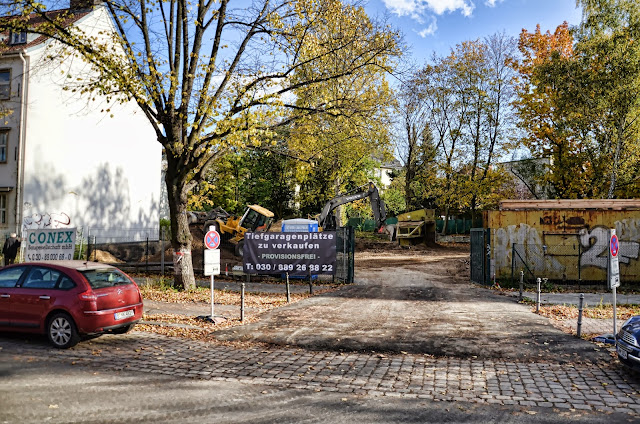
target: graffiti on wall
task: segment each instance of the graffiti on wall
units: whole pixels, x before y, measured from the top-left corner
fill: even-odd
[[[596,227],[590,230],[582,229],[579,233],[580,244],[583,250],[580,260],[580,267],[592,266],[602,269],[606,269],[607,267],[609,244],[609,228],[603,227]],[[638,259],[640,248],[640,243],[636,240],[630,240],[623,235],[627,223],[616,222],[616,233],[620,240],[619,261],[623,264],[630,264],[632,259]],[[633,223],[635,227],[635,219]]]
[[[561,234],[543,231],[538,227],[522,223],[495,229],[492,235],[493,250],[492,255],[495,272],[499,275],[511,273],[514,245],[519,259],[534,273],[542,272],[561,278],[599,278],[598,274],[607,269],[609,246],[609,228],[605,226],[575,229],[576,233],[570,232]],[[614,226],[620,242],[620,263],[629,266],[624,269],[632,275],[640,275],[640,219],[629,218],[615,221]],[[561,221],[555,218],[551,222],[545,217],[545,222],[554,225],[580,225],[580,220],[562,217]],[[565,244],[557,250],[557,246],[545,246],[545,239],[559,235]],[[590,269],[597,274],[589,275]],[[578,274],[581,269],[582,275]]]
[[[64,228],[69,226],[71,222],[70,216],[63,212],[58,213],[46,213],[42,214],[36,213],[23,218],[22,228],[24,232],[31,229],[51,229]]]
[[[563,266],[552,256],[545,257],[545,253],[544,244],[536,228],[522,223],[518,225],[511,225],[505,228],[499,228],[494,231],[494,253],[495,267],[499,270],[505,268],[511,269],[512,251],[514,245],[523,246],[524,261],[527,257],[546,258],[543,260],[531,261],[529,267],[533,272],[542,271],[551,267],[555,270]]]

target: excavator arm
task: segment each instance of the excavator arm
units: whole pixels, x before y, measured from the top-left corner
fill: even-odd
[[[342,194],[332,199],[327,202],[318,218],[318,222],[319,226],[326,230],[335,230],[336,226],[335,216],[332,212],[336,208],[341,205],[369,197],[377,229],[383,226],[386,219],[386,210],[385,205],[379,194],[377,187],[371,182],[367,185],[359,187],[350,192]]]

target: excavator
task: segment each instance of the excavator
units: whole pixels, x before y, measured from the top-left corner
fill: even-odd
[[[236,256],[243,257],[244,243],[244,237],[246,232],[265,232],[270,229],[274,215],[271,211],[258,205],[249,205],[242,217],[232,216],[221,208],[217,208],[207,214],[204,220],[203,231],[206,233],[211,225],[215,225],[223,240],[231,243],[234,247],[234,252]]]
[[[234,255],[242,257],[244,249],[244,237],[246,232],[260,232],[269,231],[273,220],[274,214],[267,209],[258,205],[249,205],[242,217],[232,216],[221,208],[217,208],[209,212],[198,215],[194,214],[194,220],[198,225],[203,223],[203,232],[207,232],[210,225],[215,225],[223,240],[230,242],[234,247]],[[378,189],[372,182],[340,195],[327,202],[318,218],[318,227],[328,231],[336,230],[336,219],[333,210],[341,205],[369,197],[376,225],[376,230],[380,230],[384,225],[386,217],[385,205],[379,195]]]
[[[323,230],[332,231],[336,229],[336,218],[333,212],[338,206],[355,201],[369,197],[376,225],[376,231],[380,231],[384,226],[386,218],[386,210],[384,202],[380,197],[377,187],[371,181],[367,184],[359,187],[349,192],[341,194],[330,200],[326,203],[317,219],[319,225]]]

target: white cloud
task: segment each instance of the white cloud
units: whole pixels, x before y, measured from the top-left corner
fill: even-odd
[[[427,12],[435,13],[437,15],[441,15],[448,12],[460,12],[465,16],[470,16],[475,6],[471,0],[383,0],[384,4],[391,12],[401,16],[409,16],[414,19],[420,21]],[[496,0],[486,0],[490,3],[495,4]]]
[[[489,7],[495,7],[497,3],[500,3],[504,0],[485,0],[485,5]]]
[[[437,28],[437,22],[435,17],[432,17],[432,21],[427,27],[422,29],[422,30],[417,32],[417,33],[421,38],[425,38],[430,35],[432,35],[436,32]]]

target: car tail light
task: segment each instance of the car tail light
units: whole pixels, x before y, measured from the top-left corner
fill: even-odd
[[[84,292],[79,294],[78,297],[81,301],[89,302],[93,302],[97,301],[97,297],[93,292],[92,290],[88,290]]]

